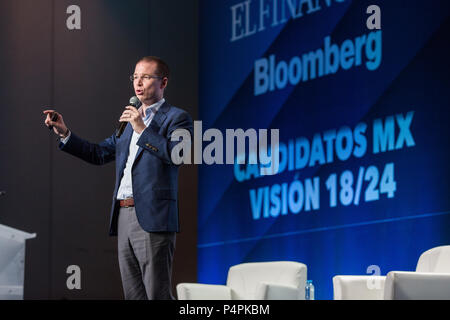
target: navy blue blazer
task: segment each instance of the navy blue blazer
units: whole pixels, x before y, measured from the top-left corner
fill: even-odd
[[[193,135],[193,121],[188,113],[165,102],[156,113],[150,124],[142,133],[137,143],[139,147],[132,169],[132,183],[136,214],[141,227],[148,232],[179,232],[178,201],[178,166],[171,161],[171,150],[178,142],[169,141],[173,131],[180,128],[187,129]],[[128,124],[120,139],[114,135],[97,144],[91,143],[79,137],[72,132],[70,138],[66,144],[60,143],[59,149],[95,165],[101,165],[116,160],[116,176],[110,215],[110,222],[109,233],[112,237],[117,235],[117,225],[119,210],[119,205],[117,199],[118,188],[123,175],[129,152],[129,146],[133,131],[131,124]]]

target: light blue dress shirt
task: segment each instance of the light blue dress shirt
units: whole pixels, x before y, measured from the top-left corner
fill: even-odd
[[[129,154],[124,171],[120,184],[117,195],[117,200],[121,200],[133,197],[131,168],[132,168],[136,155],[139,149],[137,142],[141,135],[133,131],[133,133],[130,144],[129,149]],[[148,128],[155,114],[159,109],[161,105],[165,102],[164,98],[156,103],[148,107],[146,111],[146,115],[143,119],[144,123]]]

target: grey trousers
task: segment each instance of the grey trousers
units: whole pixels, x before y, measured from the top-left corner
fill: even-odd
[[[139,224],[134,207],[120,208],[118,223],[118,258],[125,300],[174,300],[172,293],[171,282],[172,264],[174,252],[176,232],[159,232],[149,233],[143,230]]]

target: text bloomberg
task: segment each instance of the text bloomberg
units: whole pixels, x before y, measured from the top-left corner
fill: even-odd
[[[330,36],[324,37],[324,49],[320,48],[301,55],[292,57],[288,62],[283,60],[277,61],[275,54],[271,54],[268,58],[264,57],[255,61],[254,66],[254,95],[257,96],[267,92],[284,89],[289,84],[295,86],[301,81],[306,82],[315,78],[337,73],[339,69],[347,70],[362,65],[365,56],[365,66],[370,71],[376,70],[380,65],[382,58],[382,31],[380,30],[368,34],[357,37],[353,40],[349,39],[344,41],[340,46],[331,42]]]

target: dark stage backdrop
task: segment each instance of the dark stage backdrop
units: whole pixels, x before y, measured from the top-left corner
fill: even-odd
[[[333,299],[332,277],[337,274],[371,274],[375,271],[385,274],[393,270],[414,270],[420,254],[429,248],[450,243],[449,101],[450,1],[282,0],[247,1],[243,0],[200,1],[200,117],[203,121],[203,133],[209,128],[228,129],[279,129],[281,160],[278,174],[262,175],[257,165],[203,165],[199,173],[198,281],[225,284],[228,268],[236,263],[277,260],[294,260],[308,265],[308,278],[315,282],[317,299]],[[373,22],[366,10],[376,4],[381,11],[381,29],[369,29]]]
[[[114,132],[120,115],[133,91],[129,78],[139,57],[146,55],[159,55],[171,65],[172,75],[165,97],[170,103],[186,110],[197,120],[197,1],[119,0],[72,1],[60,0],[7,0],[0,3],[0,31],[1,39],[0,64],[1,76],[0,95],[2,103],[0,110],[0,189],[8,192],[0,201],[0,223],[29,232],[37,233],[37,238],[27,241],[25,283],[25,299],[122,299],[122,291],[117,259],[116,239],[108,236],[109,211],[114,179],[114,163],[98,168],[58,151],[55,137],[44,125],[42,111],[47,106],[53,106],[62,113],[66,123],[72,131],[93,142],[99,142]],[[185,166],[180,170],[180,206],[181,232],[178,236],[174,267],[174,286],[180,282],[196,282],[196,251],[197,175],[195,166]],[[81,269],[81,290],[68,290],[66,268],[70,265],[78,265]],[[66,23],[71,14],[65,12],[70,5],[78,5],[81,10],[81,30],[69,30]]]

